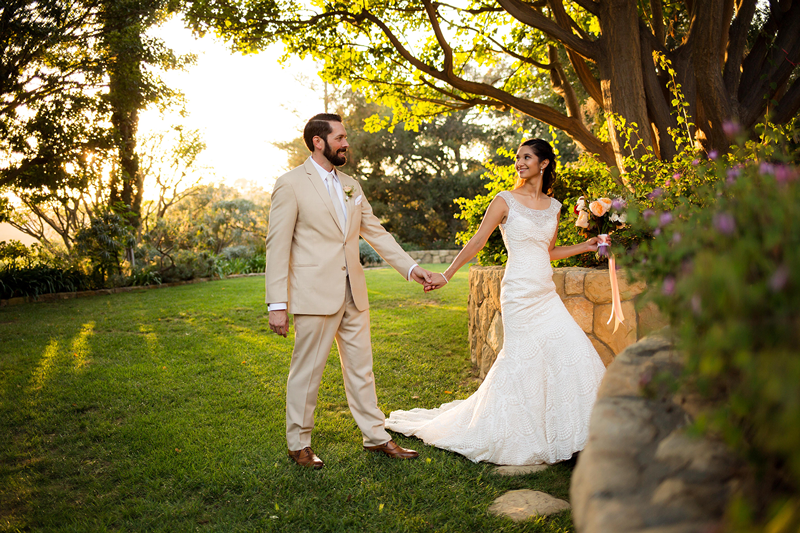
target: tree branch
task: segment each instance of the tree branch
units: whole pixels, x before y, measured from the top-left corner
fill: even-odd
[[[777,124],[784,124],[796,116],[800,111],[800,77],[798,77],[782,97],[779,104],[775,109],[772,118],[773,122]]]
[[[660,46],[665,46],[666,41],[665,30],[663,22],[664,17],[662,0],[650,0],[651,12],[651,26],[654,37]]]
[[[741,70],[748,33],[756,8],[757,0],[739,0],[737,7],[737,11],[736,16],[730,27],[726,61],[723,72],[723,78],[728,94],[735,95],[738,93],[741,76]]]
[[[582,115],[577,97],[573,88],[567,78],[558,57],[558,53],[555,47],[551,45],[549,48],[549,53],[551,85],[554,91],[564,99],[568,117],[577,117],[582,120]]]
[[[586,58],[596,61],[600,55],[600,50],[596,43],[588,41],[577,36],[572,32],[571,27],[564,28],[543,15],[535,9],[520,0],[498,0],[499,4],[513,17],[524,24],[540,30]]]
[[[488,84],[469,81],[457,76],[451,71],[441,71],[427,64],[411,54],[383,21],[365,9],[355,17],[369,20],[375,24],[384,34],[398,53],[409,63],[421,72],[441,81],[460,91],[470,94],[485,96],[503,103],[521,112],[564,131],[584,149],[598,155],[605,164],[616,165],[610,143],[600,141],[597,137],[587,130],[580,117],[569,117],[548,106],[517,97],[507,92]]]
[[[752,65],[749,57],[744,61],[742,78],[754,81],[747,87],[744,98],[741,98],[742,90],[746,88],[740,84],[740,102],[743,109],[741,119],[742,124],[747,127],[755,123],[764,112],[772,99],[781,94],[800,61],[800,1],[783,2],[783,7],[788,4],[788,9],[784,12],[773,11],[770,19],[776,18],[775,23],[777,30],[768,53],[763,54],[767,61],[760,62],[765,68],[757,73],[750,71],[747,67]],[[756,60],[753,64],[760,63]]]

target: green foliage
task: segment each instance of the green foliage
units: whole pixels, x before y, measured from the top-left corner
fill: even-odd
[[[49,258],[43,255],[39,246],[35,244],[27,247],[18,241],[12,240],[8,242],[0,240],[0,298],[5,299],[22,296],[37,297],[43,294],[61,292],[73,292],[92,288],[91,279],[79,269],[55,262],[51,262]]]
[[[779,522],[796,523],[800,489],[800,388],[800,358],[796,357],[800,338],[800,231],[796,230],[800,211],[800,172],[795,137],[800,130],[795,124],[781,128],[767,123],[760,128],[758,142],[741,143],[725,156],[711,155],[711,159],[676,163],[675,176],[638,203],[629,220],[641,235],[651,235],[625,262],[649,283],[652,298],[669,317],[687,359],[685,385],[701,391],[712,399],[717,407],[698,418],[696,427],[719,435],[753,465],[755,482],[765,489],[746,493],[731,509],[732,529],[752,531],[753,523],[772,520],[769,531],[790,531],[779,527]]]
[[[22,296],[37,297],[44,294],[64,292],[71,292],[87,290],[94,287],[93,280],[79,269],[73,268],[65,268],[39,264],[28,266],[18,266],[14,264],[6,264],[0,268],[0,299],[7,299]]]
[[[360,262],[362,265],[369,264],[376,264],[381,262],[382,260],[379,254],[363,239],[359,239],[359,250]]]
[[[126,223],[125,219],[116,213],[109,212],[91,220],[91,226],[80,230],[76,237],[76,252],[90,261],[92,269],[91,275],[96,286],[104,286],[115,275],[120,276],[122,272],[122,262],[125,250],[133,246],[135,239],[130,227]]]
[[[157,272],[162,282],[185,280],[194,278],[264,271],[264,240],[267,232],[269,205],[269,197],[262,189],[254,188],[243,192],[223,185],[200,185],[187,192],[159,217],[156,212],[151,213],[151,219],[147,221],[135,254],[141,270]]]

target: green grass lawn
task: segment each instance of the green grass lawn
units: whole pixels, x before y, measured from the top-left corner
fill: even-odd
[[[312,445],[327,465],[319,472],[299,468],[286,455],[284,405],[293,331],[287,340],[270,333],[267,324],[263,277],[249,277],[160,289],[0,309],[0,531],[284,531],[288,532],[515,531],[572,531],[570,512],[520,523],[487,514],[493,500],[510,489],[529,488],[567,499],[572,464],[560,464],[542,473],[513,478],[492,475],[493,465],[479,464],[399,435],[396,442],[420,451],[419,461],[398,461],[362,451],[360,434],[347,407],[338,358],[333,349],[321,386]],[[478,387],[469,362],[467,331],[467,274],[465,268],[443,290],[425,295],[418,284],[406,282],[392,269],[368,270],[377,391],[381,408],[387,413],[397,408],[430,407],[468,395]]]

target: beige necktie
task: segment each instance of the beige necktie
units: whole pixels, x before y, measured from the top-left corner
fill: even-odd
[[[332,172],[325,178],[326,185],[340,223],[340,227],[344,233],[346,225],[345,227],[346,220],[343,209],[342,203],[335,188],[334,181],[335,178]]]

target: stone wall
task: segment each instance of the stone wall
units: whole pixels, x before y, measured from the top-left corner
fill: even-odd
[[[553,278],[557,292],[570,313],[592,342],[607,367],[617,354],[650,332],[665,325],[665,321],[651,303],[638,310],[635,305],[637,298],[646,288],[643,282],[628,283],[625,271],[617,271],[625,321],[614,334],[613,324],[607,325],[611,310],[611,290],[608,270],[569,267],[554,269]],[[468,308],[469,316],[469,337],[472,363],[478,367],[481,379],[485,376],[503,345],[503,326],[500,305],[500,283],[505,267],[491,267],[471,266],[469,273],[470,292]]]

